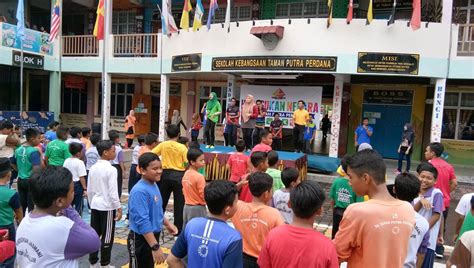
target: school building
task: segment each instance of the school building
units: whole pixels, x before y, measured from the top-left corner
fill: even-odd
[[[107,39],[107,54],[104,61],[111,88],[110,120],[112,128],[124,131],[124,119],[130,109],[134,109],[138,118],[138,133],[157,132],[164,138],[163,126],[174,110],[179,110],[186,124],[190,126],[192,114],[199,112],[210,91],[216,92],[223,108],[231,97],[242,98],[241,89],[256,86],[275,87],[275,96],[268,96],[269,103],[280,95],[290,99],[300,99],[290,88],[311,86],[320,98],[316,112],[322,116],[329,113],[332,123],[331,133],[326,144],[316,144],[314,151],[334,157],[354,151],[354,131],[363,117],[368,117],[374,132],[371,145],[386,158],[396,158],[404,123],[413,123],[416,135],[413,160],[422,160],[425,145],[432,141],[440,141],[445,145],[451,164],[473,166],[474,148],[474,0],[422,0],[420,29],[414,31],[409,24],[412,13],[412,0],[398,0],[394,23],[388,23],[394,1],[373,0],[374,19],[369,25],[366,21],[369,0],[353,1],[354,19],[346,23],[348,0],[334,0],[332,22],[328,24],[328,8],[326,0],[232,0],[230,28],[224,24],[227,1],[221,0],[210,30],[205,27],[210,2],[204,1],[203,27],[199,31],[193,32],[191,15],[191,28],[168,36],[161,35],[161,18],[157,0],[113,0],[109,18],[111,35]],[[56,0],[25,0],[25,12],[29,28],[26,33],[24,66],[23,105],[25,111],[51,112],[67,126],[101,123],[103,41],[98,42],[92,35],[98,0],[63,0],[62,42],[47,43],[51,10]],[[8,0],[0,2],[0,17],[4,22],[0,23],[0,111],[20,111],[19,47],[15,37],[17,0]],[[178,26],[182,14],[183,2],[173,0],[171,11]],[[284,144],[292,144],[291,129],[285,131]],[[218,125],[217,136],[222,139],[222,126]],[[191,1],[194,10],[196,2]]]

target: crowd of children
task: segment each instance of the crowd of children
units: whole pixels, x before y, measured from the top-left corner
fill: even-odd
[[[419,165],[416,173],[399,173],[391,187],[386,184],[386,167],[382,158],[375,150],[367,149],[343,158],[338,172],[340,177],[334,180],[328,194],[333,212],[332,240],[315,230],[314,222],[321,215],[326,193],[319,183],[301,178],[296,168],[284,168],[273,145],[278,138],[281,125],[276,122],[270,131],[263,129],[259,131],[260,143],[254,147],[249,157],[245,153],[245,144],[241,139],[235,142],[236,152],[230,155],[226,164],[231,174],[229,179],[206,182],[204,153],[197,142],[179,138],[179,127],[170,124],[166,129],[168,140],[159,144],[155,133],[137,136],[138,145],[134,147],[129,175],[128,222],[130,231],[127,239],[130,267],[149,267],[166,262],[171,267],[320,267],[339,267],[340,263],[347,262],[349,267],[433,267],[437,249],[443,240],[450,195],[457,185],[453,168],[440,157],[444,150],[440,143],[428,144],[425,155],[428,161]],[[15,262],[21,267],[77,267],[79,258],[88,255],[91,267],[110,267],[115,231],[115,222],[122,219],[121,190],[125,172],[123,152],[118,132],[110,131],[107,140],[102,140],[99,134],[92,134],[89,128],[65,128],[53,123],[42,141],[40,132],[28,128],[24,133],[26,140],[20,145],[17,139],[0,137],[1,147],[15,147],[10,157],[0,157],[0,267],[14,267]],[[468,267],[473,261],[465,255],[474,253],[474,192],[462,197],[457,207],[456,246],[447,266]],[[177,237],[169,255],[164,253],[159,242],[164,230]],[[171,193],[174,199],[174,219],[172,224],[164,215]],[[85,199],[91,214],[90,225],[81,219]],[[13,171],[18,171],[16,191],[9,187]],[[310,141],[315,137],[310,123],[303,135]],[[2,130],[9,126],[2,122]],[[11,248],[15,241],[16,251]]]

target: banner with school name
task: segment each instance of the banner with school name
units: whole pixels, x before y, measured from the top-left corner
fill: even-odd
[[[25,29],[25,34],[23,44],[23,50],[25,51],[37,53],[47,55],[53,55],[53,44],[48,42],[49,34],[29,29]],[[16,49],[21,50],[21,43],[19,38],[17,35],[17,27],[18,26],[6,23],[1,23],[2,26],[0,32],[1,32],[2,46],[8,47]]]
[[[293,112],[298,109],[298,101],[303,99],[306,103],[306,108],[313,119],[313,122],[318,126],[321,119],[322,87],[274,86],[241,85],[240,102],[243,104],[247,95],[253,95],[255,101],[259,100],[263,100],[263,105],[267,110],[265,125],[269,126],[273,119],[275,113],[279,113],[280,119],[282,120],[284,128],[292,128]]]

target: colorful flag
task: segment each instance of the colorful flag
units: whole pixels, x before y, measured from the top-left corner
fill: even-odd
[[[185,30],[188,31],[189,27],[189,13],[192,9],[192,6],[190,0],[185,0],[184,4],[183,11],[181,18],[180,24],[180,28]]]
[[[23,1],[25,0],[19,0],[18,2],[16,15],[17,23],[17,38],[18,38],[22,41],[24,41],[25,30],[24,15],[24,5]]]
[[[218,8],[218,5],[217,0],[211,0],[210,2],[209,13],[207,21],[207,27],[209,31],[211,27],[212,18],[214,17],[215,13],[215,12]]]
[[[104,12],[105,14],[104,7],[104,1],[107,1],[105,0],[99,0],[99,3],[97,9],[97,16],[94,28],[93,34],[97,39],[98,40],[103,40],[104,38]]]
[[[174,33],[178,32],[178,27],[177,27],[171,12],[171,2],[167,2],[170,0],[163,0],[162,3],[161,20],[162,18],[162,33],[166,35],[170,35]]]
[[[395,0],[394,1],[392,9],[391,15],[387,24],[390,25],[394,23],[395,19],[395,15],[397,3],[397,1]]]
[[[421,27],[421,0],[413,0],[413,11],[412,16],[410,21],[410,25],[411,27],[414,31],[417,30]]]
[[[329,28],[332,22],[332,17],[333,9],[332,11],[333,6],[333,2],[332,0],[328,0],[328,13],[327,24],[327,28]]]
[[[202,27],[202,18],[204,13],[204,9],[201,0],[197,0],[196,7],[193,24],[193,30],[196,31],[201,27]]]
[[[370,24],[372,22],[373,18],[373,13],[372,2],[374,1],[370,0],[369,0],[369,4],[367,13],[367,17],[366,24]]]
[[[352,22],[353,16],[353,0],[349,0],[348,10],[346,20],[347,24],[350,24],[351,20]]]
[[[227,0],[226,14],[225,19],[225,28],[229,31],[230,31],[231,9],[231,0]]]
[[[50,34],[48,42],[51,43],[53,42],[58,34],[60,27],[60,11],[59,0],[56,0],[56,2],[53,8],[51,18],[51,25]]]

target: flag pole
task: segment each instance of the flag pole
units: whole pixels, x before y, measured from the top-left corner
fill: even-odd
[[[20,63],[20,107],[19,111],[20,123],[20,130],[22,131],[23,120],[22,116],[23,108],[23,72],[24,66],[23,45],[23,41],[20,37],[20,48],[21,46]]]
[[[107,46],[109,31],[109,15],[113,14],[109,12],[109,1],[113,0],[104,0],[104,4],[103,8],[104,12],[103,17],[104,15],[103,36],[102,73],[102,134],[102,138],[107,140],[108,136],[108,132],[110,120],[109,113],[110,115],[110,88],[108,76],[106,72],[106,58],[108,54],[107,50]],[[112,8],[112,3],[110,5]]]
[[[58,35],[59,39],[59,92],[63,91],[62,90],[62,25],[63,21],[62,19],[63,9],[62,11],[63,5],[62,6],[63,1],[61,0],[59,2],[59,9],[60,15],[59,13],[60,18],[59,23],[59,31]]]

